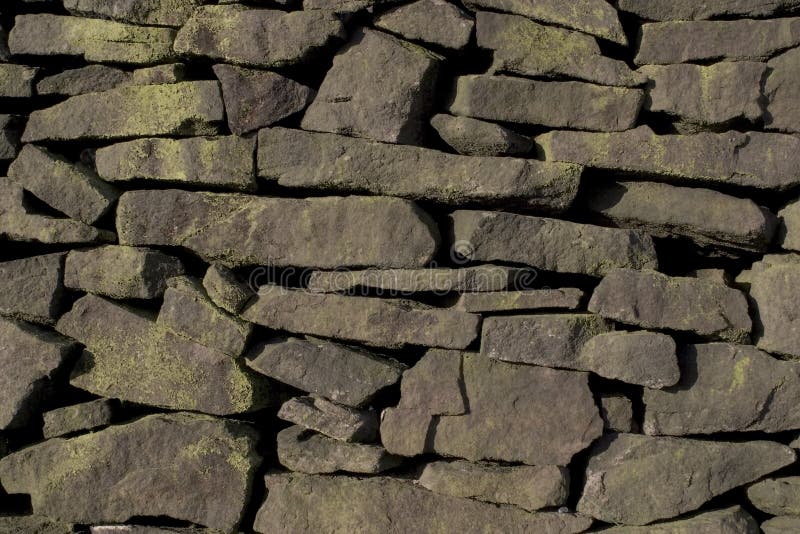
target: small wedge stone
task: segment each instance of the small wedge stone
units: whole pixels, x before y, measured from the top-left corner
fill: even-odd
[[[116,406],[114,401],[107,399],[99,399],[94,401],[69,406],[46,412],[43,416],[44,421],[43,434],[45,439],[71,434],[77,432],[93,430],[110,425],[113,419]]]
[[[618,394],[600,394],[599,399],[600,413],[604,423],[604,430],[608,432],[638,433],[638,426],[634,418],[633,407],[632,401],[628,397]]]
[[[203,279],[203,285],[209,297],[216,305],[232,314],[237,314],[243,309],[245,305],[256,293],[250,286],[240,281],[237,277],[235,273],[223,265],[214,263],[209,267]]]
[[[457,51],[462,50],[468,45],[474,25],[472,18],[466,13],[451,3],[444,0],[418,0],[409,4],[392,9],[378,17],[374,22],[376,27],[401,36],[406,39]]]
[[[473,313],[482,313],[506,311],[546,310],[553,309],[574,310],[578,309],[585,296],[585,291],[575,288],[565,288],[563,289],[550,289],[511,291],[500,291],[484,293],[467,293],[460,295],[454,306],[457,309]]]
[[[287,401],[282,405],[278,413],[279,418],[339,440],[350,442],[373,442],[378,435],[379,422],[378,416],[374,410],[362,410],[335,403],[318,396],[295,397]]]
[[[14,260],[0,263],[0,315],[26,321],[48,325],[54,325],[62,310],[65,293],[64,286],[65,270],[64,266],[66,253],[55,253]]]
[[[460,117],[444,114],[437,114],[430,121],[432,126],[443,140],[460,154],[470,156],[484,156],[523,155],[529,152],[533,146],[531,138],[516,133],[499,125],[467,117]]]

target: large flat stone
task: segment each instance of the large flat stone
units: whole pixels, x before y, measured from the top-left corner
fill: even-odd
[[[770,478],[759,482],[746,489],[748,498],[755,507],[764,512],[773,515],[785,515],[800,516],[800,477],[792,477]]]
[[[618,10],[635,14],[645,19],[661,21],[678,20],[703,20],[720,17],[735,17],[746,18],[768,16],[800,8],[800,2],[795,0],[714,0],[699,2],[692,0],[618,0]]]
[[[371,409],[359,409],[335,403],[321,397],[320,396],[295,397],[285,402],[281,407],[278,413],[279,418],[342,441],[351,442],[372,442],[377,438],[379,425],[377,413]]]
[[[758,524],[752,516],[739,506],[733,506],[729,508],[698,513],[683,519],[663,522],[646,526],[618,526],[602,531],[610,534],[680,534],[699,533],[730,534],[759,534],[760,530]],[[765,534],[769,534],[765,529]]]
[[[565,288],[561,289],[542,289],[511,291],[499,291],[483,293],[467,293],[460,295],[454,306],[457,309],[473,313],[509,311],[542,310],[554,309],[571,310],[578,309],[585,295],[583,290],[576,288]]]
[[[517,133],[497,124],[467,117],[458,117],[446,114],[436,114],[430,121],[431,125],[437,132],[441,139],[460,154],[470,156],[482,156],[525,155],[532,149],[533,143],[531,138]]]
[[[469,43],[474,24],[470,16],[458,7],[444,0],[418,0],[409,4],[394,8],[377,17],[374,22],[376,27],[398,35],[409,40],[453,50],[462,51]]]
[[[31,98],[34,94],[34,79],[37,75],[39,69],[25,66],[6,63],[0,63],[0,98]]]
[[[800,319],[793,312],[800,288],[800,265],[791,263],[768,265],[758,272],[752,272],[749,295],[754,309],[754,333],[758,348],[796,360],[800,358],[800,338],[797,333],[800,329]]]
[[[45,412],[43,416],[44,423],[43,430],[43,436],[47,439],[85,431],[93,430],[110,425],[113,419],[117,404],[114,400],[106,399],[98,399],[93,401],[72,405]]]
[[[800,132],[799,120],[800,122],[800,113],[794,104],[800,96],[800,78],[795,67],[800,59],[800,49],[794,48],[772,58],[767,64],[770,70],[763,89],[764,94],[767,100],[765,113],[763,115],[765,125],[768,130],[776,130],[791,133],[796,133]]]
[[[102,19],[106,18],[140,25],[180,27],[187,21],[196,7],[204,3],[204,0],[64,0],[64,6],[71,14]]]
[[[53,325],[62,311],[65,296],[64,283],[65,253],[55,253],[14,260],[0,263],[0,315],[47,325]]]

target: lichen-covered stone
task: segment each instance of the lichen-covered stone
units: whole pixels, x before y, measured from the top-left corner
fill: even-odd
[[[769,69],[763,91],[767,101],[765,112],[763,116],[766,129],[794,133],[800,132],[800,112],[794,104],[800,96],[800,78],[795,67],[800,59],[800,49],[793,48],[771,59],[767,64]]]
[[[207,188],[252,191],[256,190],[254,156],[256,140],[235,136],[199,137],[184,139],[167,139],[153,138],[128,141],[97,149],[95,158],[98,175],[110,182],[126,182],[142,180]]]
[[[439,461],[427,464],[419,478],[419,484],[429,490],[442,494],[475,499],[481,501],[499,504],[509,504],[530,511],[563,505],[568,497],[569,483],[569,474],[568,469],[554,466],[507,466],[484,463],[473,463],[460,460],[447,462]]]
[[[747,496],[751,503],[760,510],[771,515],[785,515],[800,516],[800,477],[794,476],[790,477],[772,478],[761,481],[747,488]]]
[[[172,409],[197,411],[219,415],[242,413],[263,408],[269,400],[269,383],[263,377],[248,370],[239,362],[227,355],[181,337],[162,327],[140,310],[132,309],[94,295],[88,295],[76,301],[72,310],[61,317],[55,329],[79,341],[87,347],[73,371],[70,383],[74,386],[102,396]]]
[[[351,14],[365,9],[378,7],[379,8],[390,6],[402,2],[402,0],[303,0],[303,10],[325,10],[344,15]],[[279,3],[287,0],[279,0]]]
[[[64,296],[64,253],[55,253],[14,260],[0,263],[0,315],[41,324],[50,325],[54,324],[62,310]]]
[[[756,521],[745,510],[738,506],[723,509],[697,513],[685,518],[653,524],[646,526],[618,526],[602,531],[610,534],[688,534],[697,533],[730,534],[759,534],[760,530]],[[764,530],[764,534],[769,534],[768,530]]]
[[[474,26],[474,22],[470,16],[456,6],[444,0],[418,0],[409,4],[394,8],[379,16],[374,22],[376,27],[401,36],[406,39],[453,50],[462,50],[468,45]]]
[[[460,154],[471,156],[484,156],[523,155],[529,153],[533,146],[531,138],[516,133],[500,125],[467,117],[458,117],[446,114],[437,114],[430,121],[431,125],[445,142]]]
[[[467,293],[460,295],[454,306],[457,309],[474,313],[509,311],[542,310],[574,310],[579,308],[585,294],[583,290],[576,288],[564,288],[562,289],[544,289],[509,291],[501,291],[482,293]]]
[[[450,216],[452,223],[452,238],[456,252],[469,260],[487,262],[507,262],[518,263],[549,271],[602,276],[614,268],[627,267],[635,269],[656,268],[657,260],[654,244],[649,236],[639,231],[608,228],[554,219],[500,212],[472,211],[454,211]]]
[[[172,84],[121,87],[100,93],[92,93],[71,97],[65,101],[48,108],[32,112],[22,138],[24,142],[49,141],[63,141],[83,139],[120,139],[132,137],[212,135],[217,133],[219,124],[224,120],[224,109],[218,82],[214,81],[194,81]]]
[[[116,406],[114,401],[107,399],[99,399],[92,401],[72,405],[43,413],[44,422],[43,433],[45,439],[71,434],[76,432],[93,430],[110,425],[113,419]]]
[[[303,110],[314,98],[315,90],[277,73],[244,68],[230,65],[218,64],[213,67],[214,73],[221,83],[228,124],[232,132],[237,135],[242,135],[270,125]]]
[[[574,81],[544,81],[504,76],[467,75],[458,77],[446,108],[452,114],[496,121],[570,129],[611,132],[627,130],[634,127],[644,98],[643,90],[621,87],[609,87]],[[563,106],[562,102],[570,102],[570,106]]]
[[[242,282],[238,279],[235,273],[223,265],[215,263],[209,266],[203,279],[203,286],[209,297],[216,305],[232,314],[238,314],[248,301],[255,296],[255,292],[249,285]]]
[[[34,94],[34,81],[39,69],[22,65],[11,64],[7,63],[0,63],[0,98],[31,98]]]
[[[696,333],[701,336],[735,342],[748,342],[752,326],[746,297],[740,291],[706,280],[681,277],[672,277],[650,270],[638,271],[630,269],[617,269],[609,272],[596,288],[588,306],[589,311],[619,322],[644,328],[665,329]]]
[[[778,516],[765,521],[760,526],[760,531],[764,534],[793,534],[800,530],[800,516]],[[752,531],[755,533],[760,532],[757,530]]]
[[[378,434],[379,423],[377,413],[371,409],[359,409],[332,402],[324,398],[314,395],[303,397],[295,397],[285,402],[277,413],[279,418],[339,440],[350,442],[369,442],[374,441]]]
[[[324,190],[362,192],[436,201],[445,204],[461,204],[479,202],[484,204],[519,205],[554,212],[566,210],[576,195],[582,168],[575,165],[551,165],[532,160],[460,156],[420,147],[393,145],[331,134],[306,132],[281,128],[260,130],[258,148],[258,173],[260,177],[278,181],[281,186]]]
[[[795,10],[800,7],[800,2],[796,0],[710,0],[699,2],[692,0],[619,0],[618,9],[622,11],[632,13],[648,20],[666,21],[673,20],[703,20],[715,18],[733,17],[746,18],[763,17]]]
[[[301,11],[287,12],[265,9],[253,9],[240,5],[211,5],[197,8],[178,33],[174,43],[175,52],[182,54],[205,57],[224,62],[255,67],[283,67],[306,61],[345,36],[343,24],[335,15],[328,11]]]
[[[110,66],[93,64],[83,67],[67,70],[41,79],[36,86],[37,93],[41,95],[62,95],[73,96],[86,93],[106,91],[125,84],[130,80],[130,73]]]
[[[634,419],[633,406],[632,400],[623,394],[605,393],[598,396],[600,412],[602,418],[604,422],[604,431],[611,432],[638,433],[638,425]]]
[[[800,359],[800,318],[794,312],[800,289],[800,266],[796,263],[786,263],[772,266],[768,265],[758,272],[752,272],[749,292],[754,311],[754,335],[760,349],[794,359]]]
[[[64,6],[71,14],[87,17],[92,17],[100,19],[106,18],[139,25],[180,27],[187,21],[196,7],[203,4],[206,0],[64,0]]]
[[[800,201],[794,201],[785,206],[778,214],[780,225],[778,235],[781,247],[786,250],[796,251],[800,251]]]
[[[640,331],[630,332],[620,331],[600,334],[587,340],[581,348],[576,360],[576,368],[593,372],[603,377],[655,389],[659,389],[676,384],[681,377],[676,354],[676,344],[670,336],[658,333]]]
[[[481,11],[476,14],[476,31],[478,47],[493,50],[492,71],[510,73],[527,76],[542,76],[552,78],[569,77],[610,86],[637,86],[646,83],[646,77],[630,69],[624,62],[603,56],[595,39],[588,35],[558,27],[540,24],[520,16]]]
[[[256,451],[257,433],[244,423],[188,413],[153,414],[131,423],[70,439],[55,438],[22,450],[0,460],[0,480],[8,491],[31,494],[34,511],[58,520],[86,524],[127,521],[137,516],[163,516],[207,526],[231,533],[236,531],[243,515],[254,476],[261,460]]]
[[[73,534],[74,530],[73,525],[63,523],[55,522],[48,518],[34,515],[16,516],[0,516],[0,530],[5,534]]]
[[[758,479],[795,461],[795,453],[789,447],[768,441],[732,442],[695,440],[676,438],[660,438],[630,434],[611,434],[604,437],[594,445],[586,470],[586,481],[578,507],[579,512],[607,522],[631,525],[644,525],[662,519],[668,519],[699,508],[713,497]]]
[[[120,243],[126,245],[149,245],[180,246],[190,249],[209,262],[219,262],[231,267],[250,265],[309,267],[332,269],[343,267],[416,268],[429,264],[438,246],[438,230],[430,217],[413,203],[401,199],[350,196],[301,199],[264,197],[234,194],[221,194],[175,190],[129,191],[120,197],[117,212],[117,227]],[[402,243],[397,240],[398,231],[403,237]]]
[[[182,63],[171,63],[136,69],[130,74],[130,85],[151,85],[176,83],[184,81],[186,77],[186,66]]]

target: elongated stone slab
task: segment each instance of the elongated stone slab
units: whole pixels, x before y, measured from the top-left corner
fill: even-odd
[[[777,516],[763,522],[760,526],[760,531],[764,534],[792,534],[800,529],[800,516]]]
[[[32,112],[22,138],[24,142],[49,141],[64,141],[82,139],[117,139],[166,135],[186,136],[215,134],[224,118],[224,110],[218,82],[214,81],[195,81],[172,84],[123,87],[100,93],[91,93],[72,97],[49,108]]]
[[[448,204],[480,203],[521,205],[557,212],[568,208],[577,193],[582,167],[575,165],[551,165],[532,160],[460,156],[419,147],[392,145],[328,134],[278,128],[260,130],[258,145],[258,173],[260,177],[275,180],[282,186],[325,190],[363,192],[437,201]]]
[[[618,5],[619,10],[635,14],[645,19],[661,21],[678,20],[703,20],[721,17],[731,17],[748,18],[768,16],[800,8],[800,0],[715,0],[700,2],[692,0],[619,0]]]
[[[447,106],[448,111],[454,114],[489,120],[570,129],[611,132],[627,130],[634,127],[644,98],[643,90],[622,87],[609,87],[574,81],[543,81],[503,76],[467,75],[457,79]],[[570,106],[560,105],[569,100]]]
[[[0,529],[10,534],[27,534],[34,531],[38,534],[71,534],[74,532],[73,525],[64,523],[55,522],[47,518],[35,515],[14,515],[10,516],[0,516]]]
[[[64,6],[71,14],[101,19],[106,18],[139,25],[180,27],[187,21],[196,7],[204,3],[204,0],[64,0]]]
[[[161,183],[178,184],[207,188],[252,191],[256,189],[254,160],[255,140],[234,136],[218,137],[200,137],[185,139],[164,139],[154,138],[133,140],[98,149],[95,158],[97,173],[105,180],[111,182],[149,181]]]
[[[55,253],[14,260],[0,263],[0,315],[47,325],[53,325],[61,312],[65,295],[64,284],[64,273],[65,253]]]
[[[37,74],[39,69],[15,64],[0,63],[0,97],[5,98],[31,98],[34,94],[34,86],[33,81]]]
[[[670,336],[658,333],[640,331],[630,332],[620,331],[600,334],[587,340],[582,347],[576,360],[578,369],[591,371],[603,377],[655,389],[659,389],[674,385],[681,377],[676,356],[676,344]]]
[[[36,84],[36,90],[38,95],[59,95],[74,96],[87,93],[101,92],[128,85],[144,85],[170,83],[176,83],[184,80],[184,64],[174,63],[138,69],[130,72],[105,65],[93,64],[78,68],[66,70],[42,79]]]
[[[799,120],[800,122],[800,113],[794,104],[800,96],[800,78],[795,67],[800,59],[800,49],[795,48],[787,51],[771,59],[767,64],[770,70],[763,91],[767,100],[766,111],[763,116],[766,129],[794,133],[800,132]]]
[[[719,534],[760,534],[759,525],[752,516],[739,506],[734,506],[724,509],[698,513],[686,518],[644,526],[621,526],[610,528],[605,531],[610,534],[681,534],[705,532]],[[772,534],[764,528],[765,522],[762,526],[764,534]]]
[[[549,271],[602,276],[614,268],[627,267],[635,269],[656,268],[657,262],[654,244],[649,236],[639,231],[607,228],[554,219],[499,212],[457,211],[450,214],[454,250],[466,259],[487,262],[493,261],[519,263]]]
[[[99,399],[92,401],[68,406],[43,413],[44,426],[43,431],[44,438],[48,439],[78,432],[92,430],[110,425],[113,419],[116,408],[116,402],[108,399]]]
[[[209,297],[216,305],[232,314],[238,314],[247,302],[255,295],[255,291],[248,285],[239,280],[234,272],[220,264],[212,264],[208,269],[203,279],[203,286]]]
[[[797,300],[800,287],[800,266],[796,263],[781,264],[764,266],[763,270],[755,271],[750,275],[750,298],[753,304],[755,319],[755,336],[758,348],[796,360],[800,359],[800,340],[797,335],[799,318],[789,310],[794,310],[794,304]]]
[[[431,125],[442,139],[445,142],[460,154],[471,156],[499,156],[508,155],[512,156],[528,154],[533,146],[532,139],[514,132],[497,124],[466,117],[457,117],[446,114],[437,114],[430,121]]]
[[[401,2],[403,0],[303,0],[303,10],[329,10],[339,14],[351,14],[365,9],[378,7],[381,8],[393,5]]]
[[[219,262],[232,267],[245,265],[302,266],[329,269],[346,266],[353,267],[412,268],[423,267],[433,258],[438,244],[438,230],[430,217],[413,203],[393,198],[355,197],[334,197],[303,199],[272,198],[233,194],[220,194],[174,190],[129,191],[120,197],[117,212],[117,227],[121,244],[179,246],[192,250],[209,262]],[[405,239],[400,244],[396,239],[400,227]]]
[[[285,402],[281,407],[278,413],[279,418],[288,421],[338,440],[349,442],[371,442],[377,438],[379,425],[377,413],[373,410],[358,409],[335,403],[318,396],[308,396],[306,397],[296,397]]]
[[[390,10],[375,19],[374,23],[376,27],[401,36],[406,39],[444,48],[459,51],[463,50],[469,43],[473,28],[475,23],[470,16],[458,7],[444,0],[419,0]]]
[[[554,309],[573,310],[578,309],[585,295],[583,290],[575,288],[524,290],[516,291],[501,291],[482,293],[467,293],[460,295],[454,306],[457,309],[473,313],[508,311],[541,310]]]
[[[792,477],[772,478],[763,480],[749,487],[747,491],[748,498],[755,507],[764,512],[773,515],[785,515],[800,516],[800,477]]]

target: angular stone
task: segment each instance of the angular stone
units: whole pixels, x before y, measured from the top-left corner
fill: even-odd
[[[376,27],[401,36],[406,39],[453,50],[462,50],[468,45],[474,26],[474,22],[470,16],[456,6],[444,0],[418,0],[409,4],[395,8],[379,16],[374,22]]]
[[[24,142],[49,141],[63,141],[83,139],[114,139],[168,135],[184,136],[201,135],[212,135],[218,132],[218,125],[224,118],[224,110],[218,82],[214,81],[194,81],[172,84],[123,87],[100,93],[93,93],[71,97],[65,101],[48,108],[32,112],[22,138]]]
[[[639,231],[607,228],[547,218],[519,215],[511,213],[466,210],[453,212],[450,216],[452,223],[452,236],[455,252],[472,261],[492,262],[496,261],[518,263],[549,271],[582,274],[600,277],[617,267],[629,267],[635,269],[657,268],[657,259],[654,244],[649,236]]]
[[[64,252],[14,260],[0,263],[0,315],[31,322],[49,325],[55,324],[62,310],[64,296]]]
[[[60,73],[45,77],[37,83],[36,90],[39,95],[65,95],[72,96],[94,92],[103,92],[127,84],[130,79],[130,73],[113,67],[102,65],[90,65],[79,68],[66,70]]]
[[[726,534],[759,534],[759,528],[757,523],[745,510],[738,506],[734,506],[729,508],[698,513],[686,518],[639,527],[629,526],[621,526],[607,529],[603,531],[609,534],[678,534],[701,533]]]
[[[794,201],[783,208],[778,214],[779,219],[781,224],[779,230],[779,239],[781,247],[786,250],[796,251],[800,251],[800,201]]]
[[[462,356],[459,352],[436,349],[431,349],[411,368],[404,372],[401,384],[401,398],[396,410],[409,411],[418,411],[425,414],[434,415],[461,415],[466,413],[468,408],[467,400],[462,389]]]
[[[51,396],[53,382],[69,364],[69,358],[74,351],[75,343],[51,332],[26,323],[0,318],[0,382],[0,430],[22,427],[33,422],[44,402]]]
[[[434,101],[433,95],[441,58],[421,47],[374,30],[364,30],[356,33],[350,43],[338,52],[316,96],[303,117],[302,129],[334,133],[366,138],[388,143],[421,144],[425,125]],[[363,80],[371,80],[367,85]]]
[[[451,353],[452,359],[462,358],[462,368],[456,375],[438,374],[421,383],[428,387],[417,391],[415,407],[408,407],[402,396],[399,407],[384,410],[381,428],[382,442],[389,452],[406,456],[430,453],[463,458],[473,461],[490,460],[525,463],[531,465],[567,465],[574,454],[584,449],[602,433],[603,424],[588,385],[588,374],[531,366],[516,365],[491,359],[479,354],[465,353]],[[450,382],[457,380],[460,386],[456,391],[463,396],[466,413],[441,415],[439,383],[446,378]],[[569,402],[556,402],[555,399],[569,399]],[[425,405],[428,399],[432,400],[430,409]]]
[[[794,104],[800,96],[800,77],[795,68],[800,60],[800,49],[795,48],[787,51],[771,59],[767,64],[769,68],[769,73],[764,86],[764,95],[767,99],[766,110],[763,116],[766,129],[794,133],[800,132],[799,120],[800,122],[800,113]]]
[[[639,228],[656,237],[687,237],[700,246],[722,247],[755,251],[766,251],[772,242],[778,224],[775,216],[748,198],[738,198],[708,189],[681,187],[653,182],[617,181],[589,187],[584,198],[586,207],[591,211],[618,226]]]
[[[610,86],[641,86],[647,81],[643,75],[632,70],[623,62],[603,56],[595,39],[589,35],[557,27],[540,24],[524,17],[481,11],[476,14],[477,42],[479,47],[493,51],[492,71],[529,76],[542,76],[552,78],[568,77]]]
[[[76,432],[94,430],[111,424],[116,406],[114,401],[107,399],[98,399],[93,401],[72,405],[43,413],[44,424],[43,431],[45,439],[71,434]]]
[[[627,39],[618,18],[615,8],[602,0],[579,0],[575,2],[565,3],[558,0],[539,0],[535,2],[531,2],[524,0],[467,0],[466,4],[470,9],[506,12],[524,16],[528,18],[556,26],[562,26],[595,36],[623,45],[627,45]]]
[[[39,69],[15,64],[0,63],[0,97],[5,98],[31,98],[34,94],[34,81]]]
[[[446,143],[460,154],[470,156],[485,156],[522,155],[527,154],[532,149],[533,145],[531,138],[516,133],[497,124],[466,117],[458,117],[445,114],[437,114],[431,119],[430,123],[442,139]]]
[[[692,0],[619,0],[618,5],[619,10],[635,14],[642,18],[659,21],[680,20],[704,20],[714,18],[735,17],[746,18],[763,17],[794,10],[800,7],[800,0],[715,0],[700,2]]]
[[[186,276],[169,279],[157,322],[158,324],[196,342],[234,357],[240,356],[244,351],[254,326],[217,307],[209,298],[199,279]]]
[[[695,333],[702,336],[734,342],[748,342],[752,325],[748,310],[748,302],[742,292],[707,280],[669,276],[653,271],[639,271],[628,269],[617,269],[609,272],[596,288],[588,306],[589,311],[619,322],[645,328],[664,329]]]
[[[435,253],[438,245],[438,230],[430,217],[413,203],[395,198],[352,197],[333,197],[302,199],[278,198],[172,190],[131,191],[121,195],[117,211],[117,227],[121,244],[179,246],[190,249],[209,262],[219,262],[231,267],[250,265],[309,267],[328,269],[343,267],[415,268],[427,265]],[[401,245],[396,239],[398,228],[402,228],[404,240]]]
[[[377,474],[398,466],[402,463],[402,459],[387,453],[381,446],[361,443],[350,443],[334,439],[297,426],[292,426],[278,433],[277,442],[277,453],[280,463],[292,471],[313,474],[328,474],[342,471],[354,473]]]
[[[120,143],[98,149],[95,157],[98,174],[105,180],[112,182],[126,182],[143,180],[163,183],[189,185],[203,188],[254,191],[256,187],[254,162],[255,140],[234,136],[217,137],[199,137],[184,139],[139,139]]]
[[[549,507],[556,507],[565,504],[569,491],[569,473],[567,469],[554,466],[505,466],[493,464],[475,463],[458,460],[449,462],[437,461],[426,465],[419,479],[420,485],[436,493],[474,499],[481,501],[499,504],[509,504],[531,511]]]
[[[86,348],[72,374],[70,384],[101,396],[177,410],[183,409],[221,415],[227,415],[257,410],[265,406],[269,400],[269,383],[263,377],[248,370],[241,363],[222,353],[185,339],[158,325],[144,313],[92,295],[87,295],[76,302],[71,311],[62,316],[57,325],[57,330],[81,342]]]
[[[71,14],[102,19],[106,18],[139,25],[180,27],[188,20],[196,7],[204,3],[204,0],[64,0],[64,6]]]
[[[378,435],[379,422],[375,410],[361,410],[335,403],[318,396],[294,397],[285,402],[281,407],[278,413],[279,418],[342,441],[353,442],[373,442]]]
[[[753,505],[760,510],[771,515],[783,515],[800,516],[800,477],[794,476],[793,477],[771,478],[763,480],[747,488],[747,497]]]
[[[435,494],[419,487],[408,481],[385,477],[356,478],[352,477],[288,474],[274,474],[266,477],[267,497],[255,519],[255,531],[263,534],[286,531],[298,534],[309,534],[321,532],[360,532],[366,528],[370,532],[474,532],[477,525],[490,525],[499,532],[524,532],[548,534],[572,534],[585,531],[592,524],[589,518],[567,513],[529,513],[513,507],[501,507],[473,500]]]
[[[253,348],[246,363],[257,372],[302,390],[328,398],[335,402],[355,407],[364,406],[381,390],[398,382],[405,367],[397,361],[379,356],[366,351],[312,338],[302,339],[291,338],[262,343]]]
[[[51,153],[45,149],[31,145],[25,145],[8,170],[8,178],[16,183],[52,207],[70,217],[91,225],[95,223],[107,213],[119,195],[119,190],[97,177],[94,172],[81,164],[73,164],[64,158]]]
[[[638,425],[634,418],[632,401],[624,395],[618,394],[601,394],[598,398],[601,416],[604,422],[604,431],[611,432],[615,432],[638,433]]]
[[[668,64],[716,60],[735,61],[759,61],[767,59],[777,52],[800,44],[800,18],[781,18],[772,20],[746,20],[687,21],[647,23],[642,25],[639,45],[634,63],[638,65],[651,64]]]
[[[504,76],[467,75],[458,77],[446,108],[453,115],[462,115],[482,119],[528,125],[535,125],[557,128],[610,132],[627,130],[634,127],[644,98],[643,90],[620,87],[609,87],[574,81],[544,81]],[[560,105],[566,101],[570,102],[569,106]]]
[[[792,265],[800,264],[800,255],[792,253],[788,254],[764,254],[759,261],[754,262],[749,270],[744,270],[735,278],[735,285],[745,291],[749,291],[754,278],[765,271],[775,266]]]
[[[700,133],[695,135],[655,135],[649,127],[641,126],[630,131],[618,133],[596,133],[561,131],[549,132],[534,139],[542,154],[549,161],[571,162],[609,171],[658,176],[665,181],[722,184],[770,190],[785,190],[800,184],[800,168],[797,155],[800,151],[800,138],[789,135],[753,132]],[[629,150],[635,145],[638,150]]]
[[[151,85],[176,83],[184,81],[186,77],[186,66],[182,63],[172,63],[168,64],[158,65],[151,67],[143,68],[134,70],[131,74],[130,81],[130,85]]]
[[[174,49],[178,54],[206,57],[223,62],[256,67],[283,67],[307,61],[337,41],[345,37],[344,27],[338,18],[330,11],[300,11],[288,12],[264,9],[252,9],[239,5],[213,5],[198,7],[178,33],[174,43]]]
[[[211,300],[219,307],[233,314],[238,314],[249,300],[256,295],[249,285],[241,282],[231,270],[220,264],[212,264],[208,269],[203,279],[203,286]]]
[[[585,292],[577,288],[564,288],[562,289],[550,289],[490,292],[486,293],[467,293],[460,295],[454,306],[455,309],[475,313],[507,311],[543,310],[553,309],[572,310],[578,309],[585,296]]]
[[[244,319],[272,329],[357,342],[377,347],[398,348],[408,345],[464,349],[477,338],[480,322],[479,316],[453,310],[439,308],[408,300],[312,293],[305,290],[292,289],[266,284],[260,288],[258,295],[241,314]]]
[[[257,432],[244,423],[188,413],[153,414],[133,422],[70,439],[57,438],[29,447],[0,460],[0,481],[9,492],[31,494],[34,511],[58,520],[79,523],[125,522],[136,516],[161,516],[187,521],[234,533],[242,517],[254,476],[261,460],[256,451]]]
[[[258,145],[258,173],[260,177],[275,180],[283,186],[339,191],[365,192],[433,201],[445,204],[461,204],[478,202],[485,204],[517,205],[555,212],[565,211],[576,195],[582,171],[581,166],[544,164],[534,160],[460,156],[420,147],[393,145],[335,135],[277,128],[260,130]]]
[[[313,99],[315,94],[314,90],[291,79],[276,73],[243,68],[230,65],[218,64],[213,67],[214,73],[221,83],[229,127],[234,134],[242,135],[270,125],[303,110]]]
[[[48,518],[32,515],[25,516],[0,516],[0,531],[6,534],[73,534],[74,530],[71,524],[58,523],[53,521]]]
[[[10,160],[15,158],[19,150],[20,141],[21,123],[20,117],[14,115],[0,114],[0,160]]]
[[[763,522],[760,526],[762,534],[795,534],[800,528],[800,516],[777,516]],[[754,533],[759,532],[756,529]]]
[[[164,293],[169,278],[183,274],[184,268],[180,260],[154,249],[130,247],[114,245],[105,246],[86,250],[71,250],[67,257],[64,278],[65,287],[95,294],[107,296],[117,299],[151,299],[160,298]]]
[[[755,316],[754,336],[760,349],[781,355],[791,359],[800,359],[800,338],[797,334],[800,324],[800,318],[793,312],[800,288],[800,265],[791,263],[766,266],[762,272],[753,272],[749,293]]]
[[[683,348],[679,356],[681,379],[675,386],[661,391],[645,390],[643,399],[645,404],[644,432],[651,435],[684,435],[750,431],[778,432],[787,430],[800,429],[800,416],[796,409],[796,399],[800,391],[800,364],[778,360],[754,347],[720,343],[689,345]]]
[[[174,58],[172,44],[176,34],[173,29],[131,25],[107,20],[47,14],[24,14],[16,17],[14,26],[9,34],[9,50],[15,55],[68,56],[81,56],[88,62],[136,64],[146,65],[166,62]]]
[[[621,331],[601,334],[590,339],[584,344],[577,359],[576,368],[586,370],[607,378],[644,386],[648,388],[659,389],[676,384],[681,377],[676,356],[676,344],[670,336],[651,332],[627,332]]]
[[[697,509],[714,497],[758,479],[795,461],[795,451],[781,444],[765,441],[736,442],[708,441],[673,438],[659,438],[630,434],[611,434],[604,437],[594,445],[586,470],[586,481],[577,511],[606,522],[630,525],[645,525],[657,520],[671,518]]]

